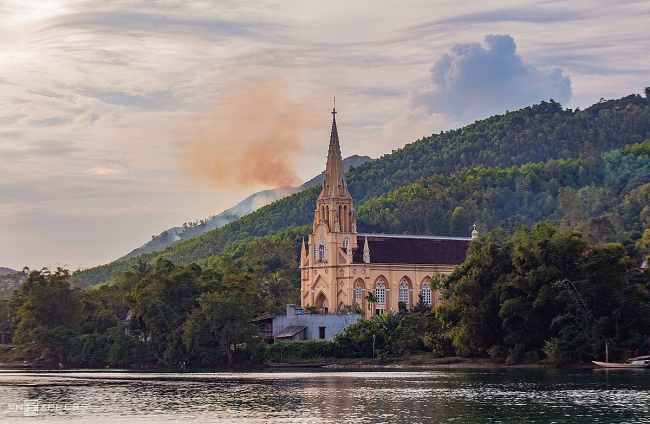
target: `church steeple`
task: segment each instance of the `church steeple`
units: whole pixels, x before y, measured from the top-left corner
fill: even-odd
[[[326,167],[323,182],[323,187],[317,201],[314,223],[314,228],[321,223],[327,224],[329,231],[339,233],[356,233],[356,220],[354,214],[352,198],[348,190],[346,181],[343,170],[342,159],[337,128],[336,117],[337,112],[335,106],[332,111],[333,118]]]
[[[347,185],[343,171],[342,160],[336,122],[336,110],[334,106],[332,113],[333,117],[329,147],[327,161],[322,190],[318,200],[327,199],[351,198],[347,188]]]

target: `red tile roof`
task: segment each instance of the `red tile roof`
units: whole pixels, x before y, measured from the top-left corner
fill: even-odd
[[[465,260],[471,238],[466,238],[415,236],[359,234],[357,238],[357,247],[353,252],[353,263],[363,263],[363,252],[366,238],[368,238],[370,257],[370,263],[385,264],[391,263],[398,264],[422,264],[461,265]]]

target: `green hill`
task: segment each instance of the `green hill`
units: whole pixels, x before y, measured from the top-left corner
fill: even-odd
[[[365,202],[357,212],[361,224],[359,230],[369,232],[390,232],[416,234],[467,235],[474,221],[478,222],[480,230],[499,228],[512,231],[517,224],[527,226],[544,221],[585,232],[593,241],[606,242],[640,238],[644,229],[650,228],[650,139],[644,142],[601,154],[586,153],[579,159],[554,159],[544,162],[506,168],[469,168],[450,175],[437,173]]]
[[[648,98],[632,95],[617,100],[603,101],[582,111],[563,110],[559,104],[552,101],[478,121],[461,129],[444,132],[417,141],[390,154],[351,169],[347,174],[349,188],[360,214],[360,229],[383,229],[392,232],[434,233],[446,227],[445,234],[451,230],[448,220],[439,228],[430,226],[402,229],[392,223],[380,223],[371,216],[372,204],[364,209],[363,204],[372,198],[383,195],[426,176],[438,177],[474,167],[509,167],[548,160],[597,157],[603,152],[618,148],[650,138],[650,104]],[[150,260],[160,257],[167,258],[177,263],[196,261],[221,253],[230,243],[243,241],[311,224],[314,205],[320,187],[312,187],[264,207],[225,226],[200,236],[142,256]],[[83,280],[92,285],[109,280],[114,272],[121,272],[133,266],[138,258],[119,261],[73,273],[73,278]],[[457,213],[455,228],[459,229],[472,218],[465,210],[465,223]],[[494,221],[475,215],[486,226]]]
[[[348,182],[350,190],[356,201],[360,203],[418,179],[433,171],[448,173],[471,167],[507,167],[556,158],[577,158],[587,143],[589,148],[601,152],[640,142],[650,137],[650,100],[637,95],[631,95],[617,100],[603,101],[581,111],[563,110],[559,103],[550,101],[476,122],[459,129],[440,133],[417,141],[378,159],[351,169]]]

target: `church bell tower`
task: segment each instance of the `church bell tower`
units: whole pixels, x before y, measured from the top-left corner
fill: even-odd
[[[335,106],[332,112],[333,118],[327,160],[322,189],[317,199],[312,232],[309,236],[308,246],[303,246],[301,254],[302,295],[301,300],[302,306],[314,305],[320,309],[321,313],[350,303],[349,295],[343,294],[349,290],[343,281],[337,282],[337,276],[349,273],[342,270],[352,265],[352,252],[357,246],[357,231],[352,198],[348,190],[347,183],[344,175],[336,119],[336,111]]]

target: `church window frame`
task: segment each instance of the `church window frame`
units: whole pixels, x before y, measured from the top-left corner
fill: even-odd
[[[399,286],[398,287],[398,302],[402,302],[408,305],[409,301],[409,289],[410,289],[408,281],[404,277],[400,282]]]
[[[354,290],[355,298],[356,303],[361,304],[361,302],[363,298],[363,285],[361,281],[357,281],[355,284]]]
[[[378,304],[382,304],[382,305],[386,304],[386,285],[383,279],[381,277],[377,282],[375,286],[375,293],[376,303]]]
[[[431,305],[432,295],[430,285],[430,279],[426,278],[423,283],[422,285],[421,292],[424,303],[428,305]]]

